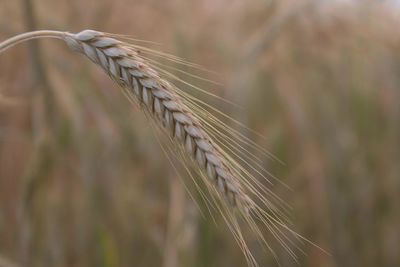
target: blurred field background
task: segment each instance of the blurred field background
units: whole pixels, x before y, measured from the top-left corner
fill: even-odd
[[[34,0],[0,0],[0,40],[33,28],[65,30],[75,32],[88,28],[124,34],[162,44],[151,46],[202,65],[219,74],[193,73],[222,82],[221,87],[182,76],[187,80],[241,105],[242,110],[211,99],[205,99],[264,135],[265,139],[249,136],[283,161],[285,165],[263,158],[265,167],[291,187],[291,191],[278,184],[273,189],[293,207],[294,229],[331,253],[331,258],[310,245],[303,246],[307,256],[299,254],[299,265],[288,258],[284,249],[271,242],[283,266],[338,267],[400,266],[400,32],[400,12],[395,1],[342,1],[255,0],[243,1],[221,0],[146,0],[131,1],[125,0]],[[0,257],[24,266],[162,266],[166,267],[185,266],[247,266],[244,258],[222,220],[217,216],[217,227],[209,216],[203,217],[166,159],[142,113],[128,102],[105,74],[86,59],[69,51],[61,41],[47,40],[13,48],[0,56]],[[278,266],[271,254],[259,249],[255,240],[249,243],[261,266]],[[183,173],[183,180],[190,184],[190,178]]]

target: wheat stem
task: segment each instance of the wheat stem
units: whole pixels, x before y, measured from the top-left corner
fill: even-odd
[[[37,31],[34,31],[20,34],[16,36],[10,38],[1,43],[0,44],[0,54],[6,50],[20,43],[30,40],[34,39],[47,38],[52,38],[63,39],[66,33],[65,32],[48,30],[41,30]]]

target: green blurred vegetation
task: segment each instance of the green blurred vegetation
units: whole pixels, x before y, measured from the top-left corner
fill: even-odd
[[[305,256],[299,255],[300,266],[400,266],[400,62],[399,7],[389,1],[261,1],[193,0],[145,1],[107,0],[98,1],[58,0],[37,0],[27,14],[26,4],[31,1],[1,1],[0,6],[0,40],[32,28],[29,12],[36,15],[36,27],[42,29],[59,29],[73,32],[88,28],[123,34],[163,44],[153,47],[186,58],[220,74],[194,73],[223,82],[222,88],[198,81],[198,85],[241,105],[241,110],[210,99],[205,99],[264,135],[265,139],[249,136],[284,161],[283,165],[259,155],[265,167],[289,186],[291,191],[278,183],[272,188],[293,207],[294,229],[333,254],[331,258],[309,244],[304,246]],[[107,76],[85,59],[68,51],[64,44],[53,40],[41,42],[41,55],[31,42],[12,49],[0,57],[0,258],[10,259],[22,266],[208,266],[246,266],[244,258],[222,220],[216,215],[217,227],[204,208],[202,216],[162,152],[146,119],[137,108],[133,108]],[[259,248],[254,240],[249,243],[261,266],[278,266],[272,256]],[[283,266],[299,266],[288,258],[285,251],[271,240]],[[190,185],[190,178],[183,173],[183,180]]]

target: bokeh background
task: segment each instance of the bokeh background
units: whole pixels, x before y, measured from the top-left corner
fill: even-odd
[[[283,248],[272,244],[280,259],[281,266],[350,267],[400,266],[400,32],[400,5],[395,1],[371,1],[227,0],[86,0],[0,0],[0,40],[31,29],[55,29],[76,32],[87,28],[130,35],[135,38],[156,42],[161,45],[144,44],[202,65],[218,74],[189,70],[194,74],[221,82],[222,87],[185,77],[186,80],[239,104],[239,109],[210,98],[206,100],[266,137],[249,136],[283,161],[285,165],[262,157],[263,165],[293,190],[288,190],[278,183],[273,189],[293,207],[294,229],[332,254],[328,256],[311,245],[303,246],[306,255],[299,254],[299,265],[290,260]],[[47,40],[18,46],[0,55],[0,265],[14,262],[16,266],[199,266],[247,266],[244,257],[220,218],[216,215],[217,226],[209,216],[203,217],[162,152],[144,115],[123,97],[119,90],[101,70],[79,55],[71,53],[61,41]],[[250,245],[261,266],[278,266],[271,254],[259,249],[255,241],[250,240]],[[191,180],[183,172],[182,179],[189,185]]]

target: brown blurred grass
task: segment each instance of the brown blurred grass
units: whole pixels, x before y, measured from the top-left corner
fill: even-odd
[[[277,184],[274,189],[293,206],[295,229],[332,253],[332,257],[325,256],[315,248],[305,246],[308,256],[301,257],[300,266],[396,266],[400,264],[400,216],[398,207],[400,202],[400,105],[399,55],[398,13],[372,0],[366,4],[314,4],[298,9],[293,8],[293,1],[273,2],[252,0],[245,3],[221,1],[138,1],[133,4],[127,1],[42,1],[34,1],[39,28],[52,28],[73,31],[89,28],[131,35],[135,37],[162,43],[162,49],[217,71],[226,86],[219,89],[207,84],[200,84],[239,103],[244,109],[238,110],[215,103],[264,135],[266,139],[252,137],[286,163],[282,165],[265,159],[264,165],[294,190],[290,192]],[[132,108],[106,76],[79,57],[70,54],[62,44],[45,41],[42,60],[49,80],[47,91],[36,82],[26,46],[12,49],[0,57],[0,94],[5,101],[0,101],[0,254],[25,266],[169,266],[175,262],[168,254],[173,253],[178,266],[245,266],[245,261],[223,224],[215,227],[211,219],[203,219],[193,204],[173,205],[174,197],[190,199],[179,188],[179,183],[169,184],[176,178],[139,110]],[[5,1],[0,12],[0,39],[25,30],[21,2]],[[270,254],[257,250],[254,243],[256,257],[262,266],[276,266]],[[281,257],[283,266],[295,266],[278,246],[274,246]],[[272,25],[278,25],[274,31],[267,29]],[[166,252],[166,243],[174,248]]]

